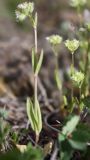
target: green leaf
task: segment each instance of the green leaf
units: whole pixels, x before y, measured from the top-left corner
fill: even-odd
[[[39,100],[36,100],[35,105],[33,105],[31,100],[29,99],[31,98],[27,98],[27,113],[31,126],[34,131],[38,134],[41,132],[42,126],[42,120],[40,108],[38,101]]]
[[[37,12],[35,13],[34,24],[35,29],[37,26],[37,20],[38,22],[37,18],[38,20]]]
[[[85,150],[86,148],[86,143],[82,142],[76,141],[70,139],[68,140],[73,149],[81,150]]]
[[[83,102],[85,107],[90,108],[90,96],[86,97],[81,101]]]
[[[35,48],[32,48],[32,67],[35,73],[37,62],[35,51]]]
[[[67,139],[66,140],[61,142],[61,153],[60,160],[71,160],[71,158],[73,154],[73,149]]]
[[[4,153],[0,153],[0,160],[17,160],[15,159],[20,160],[43,160],[44,158],[43,152],[41,148],[37,147],[34,147],[30,144],[28,144],[26,149],[23,153],[19,151],[16,147],[13,147],[12,150],[10,150]]]
[[[85,142],[86,143],[90,141],[90,127],[88,125],[84,124],[79,124],[76,131],[74,131],[72,138],[74,141]]]
[[[59,136],[59,140],[60,142],[65,140],[66,139],[65,135],[64,135],[60,133]]]
[[[62,83],[60,79],[59,73],[56,69],[55,72],[55,78],[58,89],[61,90],[62,88]]]
[[[36,133],[37,129],[37,122],[35,117],[34,108],[34,107],[31,100],[29,99],[31,98],[27,98],[27,112],[28,118],[30,122],[32,128]]]
[[[61,155],[60,160],[70,160],[73,154],[73,153],[72,149],[71,152],[61,152]]]
[[[34,108],[35,108],[35,116],[37,123],[37,129],[40,134],[42,127],[42,119],[40,107],[38,100],[36,100]]]
[[[38,74],[40,70],[42,64],[43,58],[43,50],[41,50],[41,54],[40,55],[39,60],[36,67],[35,74]]]
[[[71,120],[66,123],[66,127],[65,125],[62,130],[62,134],[67,135],[71,134],[75,129],[77,125],[79,122],[80,117],[75,115],[75,116],[71,118]]]
[[[0,118],[7,119],[8,117],[8,111],[4,108],[2,108],[4,109],[0,108]]]
[[[83,61],[80,61],[79,64],[80,68],[84,73],[84,66]]]
[[[67,97],[65,96],[63,96],[64,106],[67,106],[68,104]]]

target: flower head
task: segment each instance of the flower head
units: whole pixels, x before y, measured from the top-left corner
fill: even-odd
[[[16,13],[16,16],[17,20],[22,21],[27,17],[32,14],[32,13],[34,9],[34,3],[32,2],[26,2],[19,4],[17,7],[17,9],[15,13]]]
[[[78,86],[80,89],[83,82],[84,78],[84,74],[80,71],[79,73],[79,71],[75,71],[71,77],[72,82],[77,86]]]
[[[46,40],[52,45],[57,45],[61,43],[62,41],[62,37],[58,35],[51,35],[50,37],[46,37]]]
[[[73,7],[84,6],[85,5],[87,0],[70,0],[70,5]]]
[[[25,14],[20,12],[21,11],[16,10],[16,13],[15,11],[17,21],[23,21],[26,17],[26,15]]]
[[[66,40],[65,45],[72,54],[78,49],[79,45],[79,41],[75,39],[71,40]]]

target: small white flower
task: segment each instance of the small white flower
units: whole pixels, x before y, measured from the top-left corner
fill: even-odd
[[[74,39],[72,40],[67,40],[65,41],[65,45],[72,54],[78,49],[79,45],[80,45],[78,40]]]
[[[23,21],[26,17],[27,16],[19,11],[17,11],[15,12],[17,21]]]
[[[62,41],[62,37],[58,35],[51,35],[50,37],[46,37],[46,40],[52,45],[57,45],[61,43]]]
[[[22,21],[27,17],[30,17],[28,16],[32,15],[32,13],[34,10],[34,3],[32,2],[26,2],[22,3],[17,6],[16,15],[17,20]]]
[[[26,2],[23,3],[18,5],[17,7],[20,9],[26,9],[28,5],[28,3]]]
[[[22,11],[29,10],[30,13],[32,13],[34,9],[34,3],[32,2],[27,2],[29,3],[25,2],[20,4],[16,7],[19,9],[20,9],[24,10]]]
[[[79,87],[80,89],[81,87],[81,86],[83,82],[84,78],[84,74],[80,71],[79,73],[79,71],[75,71],[71,77],[71,79],[75,85]]]

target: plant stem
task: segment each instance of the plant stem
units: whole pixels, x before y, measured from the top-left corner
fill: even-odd
[[[38,82],[38,75],[34,73],[34,103],[35,105],[34,106],[36,107],[36,102],[38,98],[37,96],[38,92],[37,94],[38,90],[38,86],[36,85],[38,85],[37,80]],[[37,58],[37,24],[34,28],[34,36],[35,44],[35,48],[36,60]],[[39,134],[36,133],[36,137],[35,140],[37,144],[39,139]]]
[[[85,77],[84,82],[82,86],[82,89],[84,93],[84,96],[86,96],[87,86],[86,88],[87,84],[87,79],[88,75],[89,61],[89,57],[88,59],[90,48],[90,44],[88,44],[88,47],[86,57],[85,67],[84,71],[84,75]]]
[[[38,75],[34,73],[34,102],[36,102],[37,98],[37,83]],[[35,44],[35,53],[37,56],[37,27],[38,26],[34,27],[34,32]]]
[[[36,133],[35,141],[36,143],[37,144],[39,140],[39,134]]]
[[[74,67],[74,57],[72,52],[72,73],[73,75]]]
[[[37,55],[37,27],[38,26],[34,27],[34,31],[35,41],[35,52]]]
[[[72,66],[71,71],[71,77],[73,75],[74,69],[74,57],[72,52],[72,64],[71,68]],[[73,86],[72,84],[71,93],[71,99],[73,99]]]
[[[80,99],[81,102],[81,86],[79,89]]]
[[[58,60],[58,56],[54,56],[56,57],[56,69],[59,73],[59,67]]]
[[[61,78],[59,74],[59,67],[58,58],[58,54],[56,52],[55,56],[56,60],[56,70],[58,74],[59,78]],[[58,85],[57,86],[58,88],[60,93],[60,97],[63,97],[62,88],[63,87],[59,88]],[[61,80],[60,79],[60,84],[62,84]]]
[[[37,78],[38,78],[36,74],[34,74],[34,102],[36,102],[37,98]]]

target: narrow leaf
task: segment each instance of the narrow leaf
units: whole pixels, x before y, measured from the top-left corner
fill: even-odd
[[[35,73],[37,62],[37,61],[35,53],[35,49],[33,47],[32,52],[32,67]]]
[[[28,118],[32,128],[36,133],[37,129],[37,122],[35,118],[34,107],[31,100],[29,99],[31,98],[27,98],[27,112]]]
[[[67,97],[65,96],[63,96],[64,105],[67,106],[68,104]]]
[[[34,108],[35,108],[35,115],[37,123],[37,127],[38,133],[40,133],[42,128],[42,119],[40,107],[38,100],[36,100]]]
[[[59,73],[56,69],[55,72],[55,78],[58,89],[61,90],[62,88],[62,84],[60,78]]]
[[[34,27],[37,27],[37,20],[38,22],[37,18],[38,20],[37,11],[35,14],[34,23]]]
[[[36,67],[35,74],[38,74],[40,70],[42,64],[43,58],[43,50],[42,50],[40,55],[39,60]]]
[[[33,130],[38,134],[39,134],[42,128],[42,120],[40,108],[38,101],[38,99],[35,104],[36,105],[33,105],[31,100],[29,99],[31,98],[27,98],[27,113],[29,120],[30,123]]]

